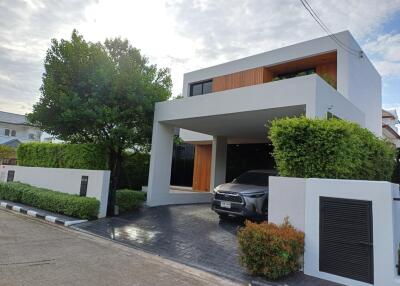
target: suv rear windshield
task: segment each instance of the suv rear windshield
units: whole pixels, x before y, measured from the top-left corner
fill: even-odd
[[[268,186],[269,180],[269,176],[273,175],[269,173],[259,172],[246,172],[244,173],[234,180],[234,183],[250,185],[267,186]]]

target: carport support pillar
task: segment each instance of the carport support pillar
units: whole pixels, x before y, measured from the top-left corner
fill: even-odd
[[[170,188],[171,167],[172,159],[173,145],[174,127],[169,125],[163,124],[155,120],[154,119],[153,129],[151,154],[149,176],[148,182],[147,205],[150,206],[154,206],[168,204]]]
[[[211,169],[210,187],[210,191],[220,184],[225,183],[226,177],[226,171],[227,149],[227,137],[213,136],[212,148]]]

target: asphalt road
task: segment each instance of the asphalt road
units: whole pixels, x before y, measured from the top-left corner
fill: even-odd
[[[4,210],[0,210],[0,285],[5,286],[36,285],[40,286],[77,285],[95,286],[110,285],[116,286],[123,285],[194,285],[239,285],[203,271],[196,269],[106,240],[73,230],[58,226],[19,214]]]

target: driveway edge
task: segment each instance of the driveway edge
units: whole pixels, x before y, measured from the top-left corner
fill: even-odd
[[[35,210],[32,210],[28,208],[15,205],[11,203],[0,200],[0,207],[20,213],[26,215],[44,220],[48,222],[54,223],[58,225],[67,226],[71,226],[75,224],[86,222],[88,220],[65,220],[61,218],[54,216],[48,215],[44,213],[39,212]]]

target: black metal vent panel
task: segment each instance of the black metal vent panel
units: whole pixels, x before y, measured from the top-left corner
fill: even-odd
[[[373,284],[373,239],[372,216],[372,202],[368,201],[344,199],[324,197],[320,197],[320,241],[319,264],[319,270],[325,272],[344,277],[364,282]]]

